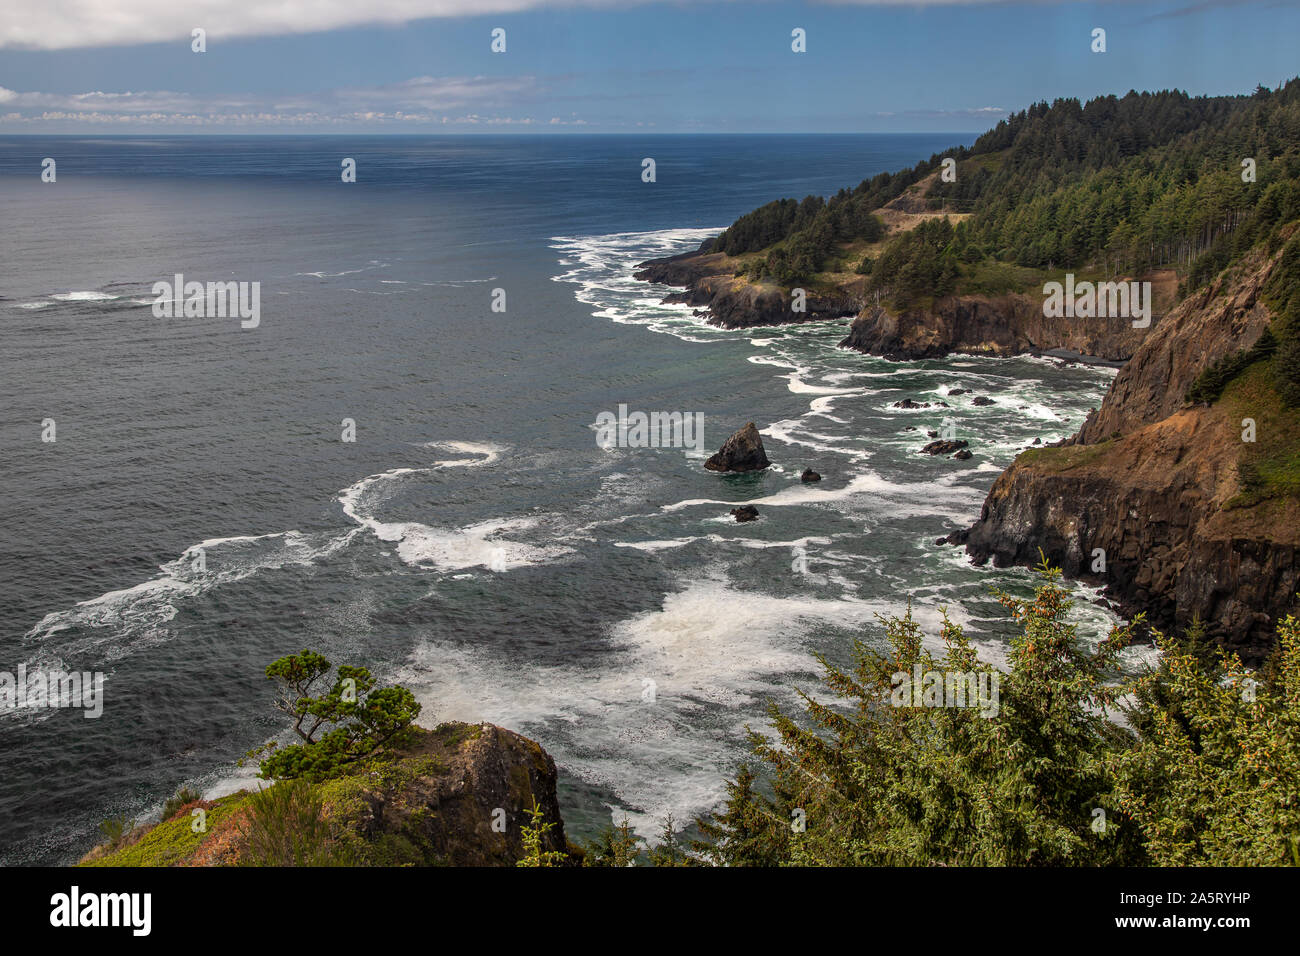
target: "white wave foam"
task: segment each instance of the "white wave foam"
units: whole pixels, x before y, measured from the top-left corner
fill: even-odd
[[[565,662],[521,668],[513,661],[492,656],[491,648],[429,641],[417,649],[392,678],[413,689],[430,723],[441,720],[490,721],[537,738],[565,771],[611,791],[639,833],[652,836],[669,812],[685,821],[718,805],[728,769],[746,754],[745,725],[763,726],[753,715],[760,699],[772,697],[793,704],[793,682],[813,690],[820,669],[810,653],[813,635],[820,641],[830,627],[844,631],[844,638],[874,624],[876,613],[899,613],[901,608],[879,602],[811,597],[778,597],[741,589],[721,577],[685,583],[664,598],[661,606],[625,619],[611,628],[609,648],[584,654],[582,663]],[[918,604],[913,611],[932,641],[937,641],[939,608]]]
[[[190,547],[177,559],[159,566],[159,575],[132,587],[111,591],[75,605],[71,608],[47,614],[27,633],[26,638],[43,642],[74,628],[92,630],[62,648],[64,654],[113,643],[110,654],[118,657],[127,650],[132,638],[147,640],[178,614],[178,603],[265,570],[281,568],[292,564],[308,565],[332,554],[350,542],[355,530],[340,536],[327,534],[304,535],[296,530],[272,534],[208,539]]]
[[[362,479],[342,491],[337,499],[346,515],[383,541],[394,544],[398,557],[409,565],[434,568],[444,571],[461,571],[476,567],[488,568],[498,572],[547,563],[574,554],[571,548],[553,544],[541,545],[512,540],[506,535],[529,531],[540,523],[540,518],[497,518],[458,528],[440,528],[416,521],[384,521],[374,515],[373,508],[391,483],[414,475],[427,474],[442,468],[482,466],[496,461],[506,449],[492,444],[440,440],[428,445],[478,457],[443,460],[423,468],[398,468]]]
[[[51,295],[50,298],[57,301],[107,301],[119,298],[118,296],[106,293],[95,291],[75,291],[71,292]]]

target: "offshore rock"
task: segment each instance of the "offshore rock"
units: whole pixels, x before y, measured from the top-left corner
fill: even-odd
[[[726,440],[718,452],[705,461],[705,469],[725,472],[729,471],[744,472],[760,470],[769,466],[770,462],[767,457],[758,430],[753,422],[749,422]]]

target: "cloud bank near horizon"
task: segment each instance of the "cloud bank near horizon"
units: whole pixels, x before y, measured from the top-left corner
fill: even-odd
[[[420,77],[382,86],[340,89],[311,94],[281,95],[203,95],[172,91],[58,93],[13,91],[0,86],[0,130],[20,131],[24,128],[50,132],[59,124],[97,127],[108,133],[126,127],[193,131],[206,127],[219,130],[268,128],[405,130],[416,131],[442,128],[584,128],[594,125],[576,113],[562,116],[526,112],[547,89],[537,77]],[[985,129],[1009,114],[1001,107],[987,106],[967,109],[886,111],[870,114],[878,118],[908,117],[942,120],[966,130]],[[647,129],[655,123],[628,122],[628,129]]]

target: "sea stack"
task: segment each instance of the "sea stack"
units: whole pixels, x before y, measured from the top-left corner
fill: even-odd
[[[760,470],[769,466],[770,462],[767,457],[758,430],[753,422],[749,423],[729,437],[718,452],[706,461],[705,468],[710,470],[724,472],[746,472]]]

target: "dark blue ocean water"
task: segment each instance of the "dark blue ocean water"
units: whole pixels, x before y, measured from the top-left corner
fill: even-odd
[[[973,568],[933,538],[973,519],[999,470],[1028,442],[1071,434],[1113,373],[1028,359],[890,363],[836,349],[848,320],[743,333],[718,331],[630,275],[639,260],[689,249],[742,213],[773,198],[832,192],[882,170],[901,168],[970,136],[860,136],[0,138],[0,442],[4,496],[0,545],[0,670],[61,667],[106,672],[102,718],[61,710],[0,714],[0,859],[7,863],[72,861],[95,841],[96,823],[117,814],[144,819],[182,783],[216,794],[251,782],[238,756],[283,731],[262,672],[271,659],[309,646],[413,687],[424,706],[423,720],[492,720],[536,738],[557,758],[568,831],[581,839],[624,812],[647,834],[668,811],[681,821],[712,807],[744,747],[743,726],[762,724],[764,702],[815,682],[814,651],[842,659],[855,632],[880,637],[875,614],[899,612],[910,594],[931,638],[945,603],[997,661],[1003,641],[989,587],[1026,588],[1025,572]],[[260,282],[261,324],[246,330],[233,318],[155,318],[152,285],[180,273],[190,280]],[[598,447],[592,425],[618,406],[704,415],[704,450]],[[703,470],[702,459],[749,419],[759,424],[775,468],[762,476],[724,477]],[[977,452],[969,463],[918,455],[923,433],[947,420]],[[973,390],[942,411],[893,409],[902,397],[940,401],[955,386]],[[736,525],[726,512],[744,500],[758,505],[761,521]],[[1080,620],[1099,631],[1107,612],[1086,605]],[[358,182],[340,182],[342,158],[357,159]],[[641,182],[642,158],[656,159],[657,183]],[[57,160],[57,182],[40,182],[43,158]],[[826,476],[816,487],[797,480],[806,465]],[[57,441],[41,442],[43,420],[55,420]],[[355,421],[356,441],[341,441],[343,419]],[[995,398],[990,409],[968,405],[976,393]],[[495,289],[505,290],[505,312],[491,310]]]

